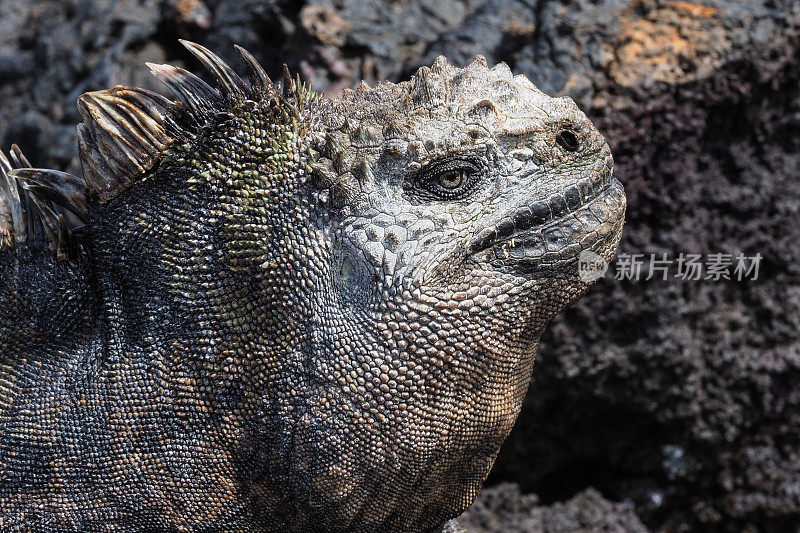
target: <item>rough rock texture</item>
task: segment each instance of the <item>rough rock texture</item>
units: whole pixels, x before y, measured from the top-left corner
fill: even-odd
[[[486,488],[475,501],[469,511],[463,514],[458,521],[463,528],[470,533],[486,533],[491,532],[524,533],[595,532],[600,531],[638,533],[647,530],[635,513],[631,503],[614,503],[604,499],[599,492],[591,488],[585,489],[567,501],[546,506],[540,505],[539,499],[534,495],[521,495],[518,485],[510,483],[502,483],[493,487]]]
[[[628,196],[628,221],[620,253],[760,253],[764,256],[758,281],[602,281],[588,297],[554,323],[544,341],[525,408],[496,465],[491,482],[512,481],[547,504],[568,500],[592,487],[614,502],[630,499],[643,522],[653,529],[795,529],[800,521],[800,137],[800,6],[792,0],[728,1],[467,0],[449,3],[339,0],[314,2],[167,0],[63,2],[5,0],[0,5],[0,127],[4,148],[13,140],[40,165],[76,171],[76,97],[83,91],[124,83],[156,88],[142,65],[145,60],[196,66],[177,45],[178,36],[202,42],[234,62],[232,42],[247,47],[275,75],[282,61],[331,94],[364,79],[399,79],[441,52],[462,65],[476,52],[526,74],[547,92],[572,95],[610,140]]]

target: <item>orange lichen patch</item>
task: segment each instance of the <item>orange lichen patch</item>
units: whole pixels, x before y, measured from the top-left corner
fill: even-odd
[[[578,74],[573,72],[566,81],[562,89],[562,93],[569,94],[572,90],[580,85],[583,80]]]
[[[536,27],[534,24],[527,24],[523,23],[517,19],[512,19],[506,24],[504,33],[510,35],[516,36],[520,36],[531,35],[535,33]]]
[[[345,43],[346,37],[352,26],[351,22],[345,19],[333,9],[324,6],[310,5],[302,9],[300,13],[300,20],[301,24],[308,34],[325,44],[336,46],[340,46]]]
[[[719,13],[719,9],[715,7],[695,3],[683,0],[672,0],[666,4],[679,10],[683,10],[696,17],[703,17],[707,18],[715,16]]]
[[[201,0],[176,0],[173,4],[180,22],[194,24],[203,29],[210,27],[211,21],[211,14],[207,6]]]
[[[621,19],[623,30],[614,42],[607,43],[606,50],[612,59],[607,66],[608,73],[616,83],[625,86],[633,86],[655,81],[660,82],[677,83],[708,74],[719,62],[727,47],[717,9],[681,0],[674,0],[659,8],[648,10],[642,15],[640,10],[632,8],[641,6],[640,2],[634,2],[631,7],[623,12]]]

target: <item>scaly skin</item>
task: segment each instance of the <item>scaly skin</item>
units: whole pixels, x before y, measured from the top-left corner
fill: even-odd
[[[513,424],[530,380],[538,342],[546,323],[589,288],[577,275],[577,253],[588,249],[610,261],[622,231],[625,203],[606,142],[569,98],[549,98],[502,64],[489,70],[482,58],[460,70],[441,59],[408,82],[361,89],[327,101],[290,82],[225,97],[225,113],[210,113],[192,135],[178,136],[137,179],[107,193],[89,183],[85,226],[53,255],[43,240],[14,238],[8,197],[0,199],[0,229],[6,232],[0,259],[0,527],[10,531],[435,531],[470,505]]]

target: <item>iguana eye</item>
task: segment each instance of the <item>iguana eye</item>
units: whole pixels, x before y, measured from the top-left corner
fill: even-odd
[[[441,187],[445,189],[452,190],[458,189],[468,177],[467,172],[462,169],[457,170],[453,170],[441,173],[437,178],[438,184]]]
[[[415,193],[431,199],[444,200],[457,200],[463,198],[469,194],[479,182],[480,173],[477,164],[471,160],[459,157],[436,161],[429,164],[418,172],[410,181],[414,185]]]
[[[576,152],[580,147],[580,141],[577,135],[572,131],[568,129],[562,129],[556,136],[556,142],[564,149],[569,152]]]

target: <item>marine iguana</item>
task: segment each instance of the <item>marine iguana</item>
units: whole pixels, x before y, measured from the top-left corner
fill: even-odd
[[[244,79],[209,50],[187,41],[186,47],[210,70],[214,87],[181,67],[149,65],[177,99],[123,86],[82,95],[78,103],[84,122],[78,126],[83,177],[33,167],[16,146],[0,162],[0,524],[3,531],[435,531],[471,504],[514,422],[531,377],[538,340],[548,321],[588,289],[577,275],[577,256],[586,249],[609,261],[618,245],[626,201],[604,138],[569,98],[550,98],[502,63],[491,69],[480,55],[467,68],[452,67],[442,56],[406,82],[363,86],[327,100],[287,73],[274,84],[250,54],[237,47],[248,74]]]

